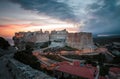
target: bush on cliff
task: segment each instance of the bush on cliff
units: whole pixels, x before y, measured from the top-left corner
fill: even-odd
[[[24,51],[19,51],[21,52],[18,52],[14,54],[14,58],[23,63],[29,65],[34,68],[37,69],[41,70],[40,69],[40,63],[39,63],[37,58],[31,54],[29,54]]]
[[[11,45],[7,42],[9,41],[7,41],[2,37],[0,37],[0,48],[3,49],[9,49],[7,48]]]

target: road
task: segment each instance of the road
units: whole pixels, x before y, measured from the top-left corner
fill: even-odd
[[[41,54],[36,54],[38,55],[35,55],[39,60],[40,61],[48,66],[51,66],[51,64],[57,63],[57,62],[49,59],[40,55]]]

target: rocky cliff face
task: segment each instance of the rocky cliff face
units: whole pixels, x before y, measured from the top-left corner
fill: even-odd
[[[8,54],[15,53],[16,51],[16,49],[14,47],[10,46],[10,43],[9,45],[8,40],[7,42],[4,38],[0,37],[0,56],[2,56]]]
[[[12,54],[16,52],[16,51],[14,47],[10,46],[11,45],[7,42],[9,41],[7,41],[2,37],[0,37],[0,69],[1,67],[0,72],[0,79],[13,79],[13,76],[9,73],[8,69],[7,64],[8,59],[7,58],[14,55]]]
[[[29,66],[22,63],[14,59],[13,59],[11,55],[5,55],[1,57],[0,58],[0,69],[1,67],[0,74],[0,79],[56,79],[52,77],[51,77],[40,71],[34,69]]]
[[[29,66],[22,63],[21,63],[13,58],[13,56],[16,51],[14,47],[10,46],[10,45],[4,38],[0,37],[0,69],[1,67],[0,72],[0,79],[55,79],[51,77],[40,71],[34,69]],[[27,49],[31,48],[29,46],[32,46],[30,45],[27,46],[30,48]]]
[[[4,50],[8,49],[9,46],[10,48],[10,43],[9,45],[8,40],[7,42],[4,38],[0,37],[0,48],[2,49],[6,49]]]

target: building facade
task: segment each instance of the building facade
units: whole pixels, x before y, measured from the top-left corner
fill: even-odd
[[[92,35],[92,33],[80,32],[76,33],[68,33],[67,36],[66,42],[68,46],[79,49],[79,50],[83,50],[83,52],[87,52],[91,51],[92,52],[94,48],[93,40]]]
[[[66,44],[66,39],[68,31],[67,33],[66,29],[63,30],[59,31],[55,31],[55,30],[51,32],[50,37],[51,45],[49,46],[53,47],[57,46],[64,47]]]
[[[14,40],[16,46],[20,45],[20,43],[24,41],[25,42],[31,42],[38,43],[42,43],[46,42],[51,41],[51,43],[49,47],[58,47],[56,46],[60,47],[69,46],[73,48],[76,48],[83,51],[84,52],[92,52],[94,48],[93,40],[92,35],[92,33],[82,32],[73,33],[69,33],[66,29],[60,31],[56,31],[54,30],[50,32],[52,33],[50,33],[47,31],[43,32],[42,29],[40,31],[30,32],[21,32],[15,33]]]

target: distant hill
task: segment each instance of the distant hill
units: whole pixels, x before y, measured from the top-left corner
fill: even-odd
[[[102,44],[102,45],[111,43],[116,42],[120,42],[120,37],[114,36],[116,37],[112,36],[110,37],[97,37],[93,38],[94,42],[97,43]]]

